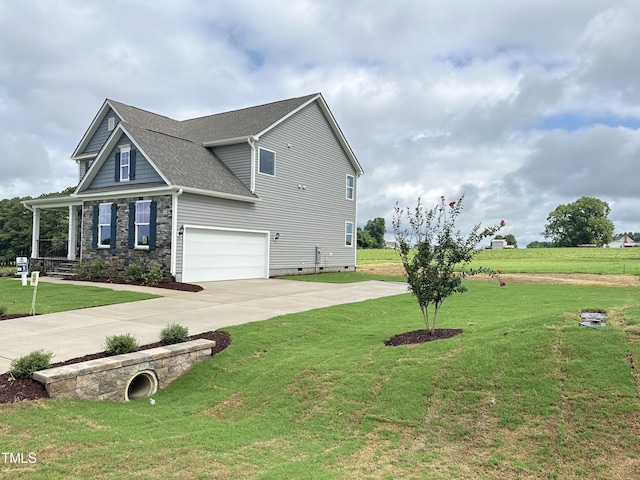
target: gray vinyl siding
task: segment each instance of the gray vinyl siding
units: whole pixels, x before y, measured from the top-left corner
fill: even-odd
[[[136,154],[136,171],[135,180],[131,180],[126,182],[115,182],[115,153],[119,152],[119,146],[130,144],[133,151],[137,149],[127,136],[123,134],[115,147],[111,151],[98,172],[91,182],[87,189],[88,190],[99,188],[117,186],[127,186],[163,182],[161,177],[139,150]]]
[[[93,160],[89,160],[87,161],[80,161],[79,164],[79,180],[83,180],[82,179],[86,173],[89,167],[89,165],[93,163]]]
[[[270,271],[301,268],[314,268],[316,244],[322,251],[321,267],[355,267],[355,246],[357,175],[317,104],[313,103],[264,135],[256,146],[256,155],[260,146],[276,152],[276,176],[270,176],[258,173],[256,160],[256,193],[261,200],[254,204],[199,196],[185,193],[179,197],[178,224],[270,231]],[[346,174],[354,175],[355,181],[354,200],[346,200]],[[354,222],[353,246],[345,246],[345,222]],[[182,251],[178,242],[177,273],[181,273]],[[280,233],[278,241],[273,239],[276,233]]]
[[[80,154],[87,153],[97,152],[101,149],[112,132],[108,131],[108,119],[111,117],[115,117],[115,126],[117,126],[120,121],[119,117],[116,114],[110,107],[107,113],[102,121],[89,141],[85,149]]]
[[[251,183],[251,149],[248,143],[245,143],[214,148],[213,151],[218,158],[223,161],[236,176],[249,188]]]

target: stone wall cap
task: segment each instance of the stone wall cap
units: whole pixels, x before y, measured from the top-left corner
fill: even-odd
[[[125,354],[117,355],[64,366],[56,367],[35,372],[32,376],[33,379],[42,383],[49,383],[53,381],[59,381],[70,378],[140,363],[144,361],[152,361],[200,350],[211,349],[215,346],[216,342],[211,340],[203,339],[194,340]]]

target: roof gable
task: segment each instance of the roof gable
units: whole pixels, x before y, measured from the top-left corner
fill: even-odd
[[[321,94],[318,93],[198,118],[179,121],[109,99],[105,101],[71,158],[78,159],[95,157],[96,160],[79,184],[76,193],[88,187],[122,133],[126,134],[169,186],[185,187],[243,197],[257,198],[208,147],[246,142],[250,139],[257,139],[312,103],[317,102],[335,135],[357,173],[362,174],[362,169]],[[120,121],[97,154],[81,155],[110,110],[115,113]]]
[[[196,142],[203,143],[243,138],[245,142],[247,137],[257,135],[318,95],[314,94],[305,96],[232,111],[184,121],[182,123],[185,130],[185,136]]]

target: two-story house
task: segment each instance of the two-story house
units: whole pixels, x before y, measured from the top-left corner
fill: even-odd
[[[178,281],[191,282],[251,278],[324,271],[354,271],[356,264],[356,215],[357,179],[364,172],[320,93],[199,118],[178,121],[108,99],[103,104],[70,158],[79,164],[79,184],[71,196],[31,200],[23,203],[33,212],[32,259],[39,259],[39,216],[43,209],[69,209],[68,260],[101,260],[113,271],[121,272],[133,262],[147,269],[157,264]]]

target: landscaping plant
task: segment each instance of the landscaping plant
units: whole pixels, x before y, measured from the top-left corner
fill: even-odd
[[[41,350],[37,350],[13,360],[11,364],[9,372],[15,377],[20,378],[29,378],[34,372],[50,368],[51,364],[50,362],[53,356],[52,352]]]
[[[186,341],[188,337],[188,328],[175,323],[171,323],[161,330],[160,336],[160,340],[165,343],[170,344],[180,343]]]
[[[446,298],[455,293],[464,293],[468,289],[461,283],[465,276],[483,273],[499,279],[499,271],[483,267],[467,268],[478,251],[476,247],[484,239],[492,236],[505,225],[504,219],[497,225],[481,230],[480,224],[475,225],[467,236],[463,236],[459,230],[455,231],[455,222],[463,208],[463,195],[456,201],[447,203],[443,195],[439,203],[430,209],[425,210],[419,197],[414,211],[407,209],[406,217],[411,228],[401,229],[404,211],[396,204],[392,222],[398,251],[410,290],[415,296],[420,306],[427,329],[433,336],[439,309]],[[433,305],[433,315],[431,321],[429,315],[429,305]],[[500,279],[500,285],[504,287],[504,282]]]
[[[162,270],[160,266],[154,266],[150,268],[148,274],[144,275],[145,283],[150,286],[155,286],[159,284],[163,279],[163,274]]]
[[[144,279],[144,275],[141,267],[135,263],[131,263],[125,270],[124,274],[124,278],[125,282],[130,283],[136,282]]]
[[[107,336],[105,342],[105,350],[109,356],[131,353],[137,351],[139,347],[138,341],[131,334],[119,335]]]

